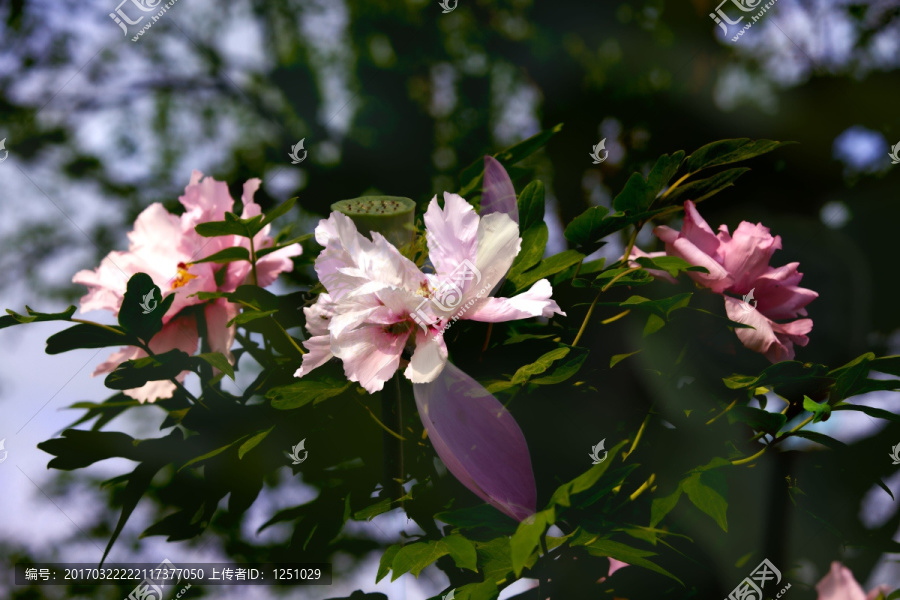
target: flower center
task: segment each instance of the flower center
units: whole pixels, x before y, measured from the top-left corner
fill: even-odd
[[[186,285],[189,281],[198,277],[199,276],[189,273],[189,269],[192,265],[192,263],[187,263],[181,262],[177,264],[178,272],[172,285],[172,289],[177,289]]]

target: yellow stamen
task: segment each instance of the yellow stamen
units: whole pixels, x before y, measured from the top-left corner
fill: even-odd
[[[187,284],[189,281],[198,277],[188,272],[189,269],[192,265],[192,263],[182,263],[184,262],[178,264],[178,272],[172,285],[172,289],[177,289]]]

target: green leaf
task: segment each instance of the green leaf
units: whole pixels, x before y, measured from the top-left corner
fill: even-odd
[[[631,267],[619,267],[605,270],[598,275],[592,283],[592,287],[596,289],[609,289],[622,286],[632,286],[652,283],[654,279],[651,274],[644,270],[639,270],[628,272]]]
[[[390,511],[392,507],[392,502],[390,498],[384,498],[378,502],[364,509],[360,510],[353,514],[353,520],[370,520],[376,516]]]
[[[237,261],[250,261],[250,254],[248,249],[241,246],[231,246],[202,259],[191,261],[194,263],[204,263],[209,262],[222,264]]]
[[[403,546],[397,553],[392,563],[392,582],[409,571],[417,578],[421,571],[442,557],[450,553],[450,549],[439,541],[430,541],[426,542],[417,542]]]
[[[787,423],[787,417],[783,414],[770,412],[757,408],[739,405],[727,412],[727,418],[730,423],[739,422],[745,423],[755,430],[765,432],[774,435]]]
[[[680,150],[671,155],[665,154],[659,158],[648,176],[647,181],[655,197],[663,190],[674,175],[684,160],[685,152]]]
[[[290,239],[286,240],[268,248],[257,249],[256,253],[258,260],[269,254],[277,251],[303,242],[314,237],[314,233],[309,233]]]
[[[705,273],[709,271],[706,268],[692,265],[683,259],[673,256],[662,256],[654,258],[646,257],[639,257],[634,260],[645,268],[661,270],[665,271],[673,277],[682,272],[700,272]]]
[[[599,480],[608,469],[614,458],[623,447],[627,444],[627,440],[619,443],[608,451],[608,459],[592,466],[585,472],[570,481],[559,486],[551,496],[548,506],[570,507],[572,503],[572,496],[586,491],[592,488]]]
[[[543,222],[536,226],[532,227],[525,232],[522,237],[521,251],[515,258],[513,263],[508,273],[508,277],[513,279],[518,277],[525,271],[532,268],[540,262],[543,256],[548,238],[548,227]]]
[[[847,448],[847,445],[827,435],[812,431],[801,430],[791,433],[791,435],[803,438],[820,444],[834,450],[843,450]]]
[[[196,360],[198,359],[207,363],[216,369],[229,376],[233,381],[235,378],[233,367],[226,357],[220,353],[214,352],[200,354],[193,358]]]
[[[527,185],[520,194],[518,199],[519,221],[520,231],[527,232],[530,228],[544,224],[545,212],[545,192],[543,182],[536,180]]]
[[[521,384],[526,382],[534,375],[545,372],[556,361],[566,356],[571,350],[566,347],[561,347],[546,353],[540,357],[533,363],[520,367],[510,381],[514,384]]]
[[[89,431],[68,429],[62,432],[62,437],[50,439],[38,444],[38,448],[56,457],[48,463],[48,468],[63,470],[72,470],[85,467],[99,461],[111,458],[125,458],[137,460],[136,440],[128,435],[119,432]]]
[[[287,200],[276,207],[268,211],[261,223],[259,224],[260,230],[278,218],[288,213],[295,205],[297,198],[294,197]]]
[[[718,471],[705,471],[698,473],[694,473],[682,482],[682,486],[688,497],[695,506],[713,518],[723,531],[728,532],[726,513],[728,504],[725,498],[726,483],[724,475]]]
[[[139,465],[128,477],[128,481],[121,496],[122,502],[122,511],[100,561],[100,566],[102,566],[111,549],[137,505],[139,501],[150,485],[154,476],[162,468],[161,464],[154,462],[147,462]]]
[[[58,354],[76,349],[114,347],[136,344],[136,338],[126,334],[121,328],[111,325],[109,329],[86,324],[78,324],[51,336],[47,340],[46,353],[52,355]]]
[[[539,265],[532,269],[520,274],[515,278],[510,278],[518,289],[522,289],[528,287],[539,280],[550,276],[581,262],[585,255],[575,250],[566,250],[558,254],[549,257],[543,260]]]
[[[217,221],[201,223],[195,227],[195,231],[200,235],[204,237],[215,237],[229,235],[233,235],[250,238],[254,237],[262,228],[263,215],[259,215],[246,219],[242,219],[233,213],[226,211],[223,221]]]
[[[242,436],[242,437],[230,443],[207,452],[191,459],[184,463],[177,471],[181,471],[200,462],[210,459],[224,452],[237,444],[242,442],[248,438],[248,436]]]
[[[608,208],[601,206],[593,206],[572,220],[566,228],[564,234],[567,240],[579,246],[587,246],[599,240],[601,236],[597,233],[603,225],[605,217],[610,213]]]
[[[509,171],[510,167],[542,148],[552,137],[562,129],[563,125],[559,124],[552,128],[541,132],[493,156]],[[478,188],[483,178],[483,159],[479,158],[465,169],[460,176],[460,186],[459,195],[465,198]]]
[[[7,309],[8,316],[0,317],[0,329],[19,324],[23,324],[35,322],[54,321],[69,321],[76,311],[77,307],[71,306],[61,313],[40,313],[32,310],[30,307],[26,306],[27,316],[19,314]]]
[[[613,201],[613,206],[616,211],[629,211],[632,213],[647,211],[652,203],[656,195],[653,189],[639,173],[633,173],[626,183],[622,191],[617,195]]]
[[[862,412],[872,417],[879,418],[900,423],[900,415],[886,410],[863,405],[845,403],[841,403],[832,407],[832,411],[837,411],[850,410]]]
[[[813,413],[814,417],[812,422],[815,423],[827,420],[830,416],[831,412],[831,408],[827,402],[819,403],[812,400],[807,396],[804,396],[803,405],[804,410]]]
[[[490,579],[479,583],[473,583],[467,584],[455,589],[453,600],[495,600],[498,596],[498,588],[496,583]]]
[[[513,534],[518,523],[489,504],[482,504],[474,506],[436,513],[434,519],[463,530],[480,529],[484,528],[505,535]]]
[[[667,496],[655,498],[651,503],[651,512],[650,527],[655,527],[661,522],[663,518],[675,508],[682,494],[682,487],[680,483],[676,490]]]
[[[466,538],[458,534],[451,534],[441,539],[438,543],[447,549],[448,553],[455,563],[457,567],[477,572],[477,556],[475,546]]]
[[[339,395],[351,386],[351,382],[342,382],[335,380],[327,380],[321,381],[303,379],[284,386],[272,388],[266,395],[272,402],[273,408],[281,410],[290,410],[302,407],[312,402],[316,404],[325,400]]]
[[[679,584],[684,585],[678,578],[661,567],[650,561],[646,557],[657,555],[652,552],[638,549],[619,542],[607,539],[602,539],[593,542],[585,547],[589,553],[595,556],[601,556],[610,557],[627,563],[633,566],[642,567],[670,578],[678,582]]]
[[[512,567],[517,578],[521,573],[532,554],[539,546],[541,537],[549,526],[556,522],[555,511],[552,507],[528,517],[520,523],[516,531],[510,539],[510,555]]]
[[[552,385],[564,382],[577,374],[588,357],[589,351],[583,348],[569,348],[574,354],[574,356],[567,356],[565,361],[557,367],[548,375],[535,379],[531,379],[530,383],[538,385]]]
[[[722,379],[726,386],[731,389],[745,389],[754,390],[758,387],[768,387],[776,389],[788,385],[800,385],[808,387],[820,382],[832,381],[828,376],[828,369],[823,365],[807,363],[803,363],[796,361],[785,361],[768,366],[759,376],[735,375]]]
[[[768,140],[751,140],[747,138],[739,138],[716,141],[703,146],[691,154],[685,162],[685,172],[694,173],[707,168],[729,164],[753,158],[772,151],[791,142],[780,142]]]
[[[666,198],[666,205],[680,204],[687,200],[692,200],[698,203],[732,186],[739,177],[751,169],[745,167],[741,167],[722,171],[710,177],[693,181],[679,186],[672,191]]]
[[[105,385],[111,389],[118,390],[126,390],[140,387],[151,381],[155,381],[172,379],[192,366],[191,357],[184,352],[176,349],[160,354],[127,361],[121,364],[111,373],[106,377]]]
[[[243,457],[260,443],[271,433],[275,426],[274,425],[267,429],[259,432],[241,445],[238,451],[238,460],[243,459]]]
[[[402,547],[402,544],[393,544],[386,549],[382,555],[376,577],[376,583],[383,579],[391,569],[391,566],[395,557]]]
[[[829,376],[837,378],[830,392],[829,397],[830,402],[836,403],[861,392],[866,386],[870,365],[875,358],[874,353],[866,353],[840,367],[829,372]]]
[[[163,299],[160,287],[156,286],[150,276],[144,273],[137,273],[129,279],[126,290],[118,316],[119,325],[126,331],[147,342],[163,328],[162,320],[175,298],[175,294],[171,294]]]
[[[640,353],[643,349],[639,350],[628,353],[614,355],[611,357],[609,366],[612,368],[617,364],[623,360],[629,357]]]
[[[241,325],[263,318],[271,316],[279,311],[276,309],[263,311],[245,310],[227,323],[227,326],[237,325]]]

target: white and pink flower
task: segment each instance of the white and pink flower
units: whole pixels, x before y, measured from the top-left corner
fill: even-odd
[[[230,351],[235,338],[235,328],[225,326],[237,313],[237,306],[222,299],[211,301],[198,299],[198,292],[232,292],[249,278],[251,265],[245,261],[222,264],[193,262],[232,246],[249,247],[249,240],[238,236],[202,237],[194,229],[200,223],[223,220],[225,213],[233,209],[234,203],[226,184],[194,171],[184,194],[178,199],[186,210],[180,217],[170,214],[160,203],[154,203],[141,212],[129,234],[129,250],[113,251],[102,260],[99,268],[77,272],[72,281],[88,287],[88,293],[81,299],[81,313],[106,309],[118,316],[130,276],[140,272],[148,274],[164,295],[175,294],[174,302],[163,317],[164,328],[150,341],[150,347],[156,354],[177,348],[192,355],[197,349],[199,334],[195,315],[184,309],[202,304],[210,350],[224,354],[233,364],[234,358]],[[268,254],[257,261],[257,284],[263,287],[270,285],[280,273],[292,271],[292,257],[301,253],[302,247],[295,245]],[[171,381],[153,381],[139,388],[124,391],[126,395],[144,402],[171,396],[176,386]],[[144,351],[135,347],[125,347],[111,356],[95,370],[94,375],[111,372],[124,361],[147,356]],[[242,218],[258,216],[262,210],[252,199],[260,184],[260,179],[250,179],[244,185],[242,199],[244,207]],[[274,241],[269,235],[270,226],[266,226],[253,240],[257,250],[273,246]]]

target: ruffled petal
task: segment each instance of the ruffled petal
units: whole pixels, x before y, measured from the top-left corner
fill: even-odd
[[[300,378],[322,365],[333,357],[331,350],[331,340],[330,335],[321,335],[311,337],[303,342],[303,346],[309,351],[303,355],[301,367],[295,371],[294,376]]]
[[[475,311],[465,313],[461,318],[484,322],[501,322],[528,318],[540,316],[549,317],[555,314],[566,316],[552,297],[552,287],[548,280],[542,278],[526,291],[511,298],[488,298],[478,304]]]
[[[835,561],[831,565],[830,571],[816,586],[818,594],[818,600],[867,600],[865,593],[854,577],[851,571],[840,563]]]
[[[345,374],[350,381],[359,382],[370,394],[382,389],[384,384],[398,369],[402,351],[409,336],[409,332],[401,334],[389,333],[381,325],[363,326],[346,332],[339,337],[331,336],[331,353],[343,361]]]
[[[526,440],[516,421],[497,399],[478,383],[451,363],[447,363],[439,376],[430,383],[414,384],[414,394],[420,417],[436,452],[451,473],[470,490],[505,514],[520,521],[534,513],[536,504],[536,487]]]
[[[432,199],[424,216],[426,228],[426,238],[429,251],[429,258],[439,275],[449,275],[467,260],[474,264],[477,252],[480,220],[473,207],[459,195],[444,192],[444,208],[440,209],[436,196]]]
[[[747,285],[768,270],[770,261],[775,251],[781,248],[781,236],[772,236],[769,229],[761,224],[752,224],[745,221],[740,223],[732,236],[728,236],[726,232],[720,233],[721,245],[719,250],[724,268],[733,276],[734,291],[749,289]]]
[[[726,312],[730,320],[744,324],[751,325],[754,329],[744,328],[735,329],[735,333],[744,346],[756,352],[763,354],[773,363],[793,359],[795,355],[793,345],[805,346],[808,342],[806,335],[812,328],[812,319],[801,319],[785,324],[777,323],[769,319],[756,309],[738,299],[728,296],[724,296]]]

